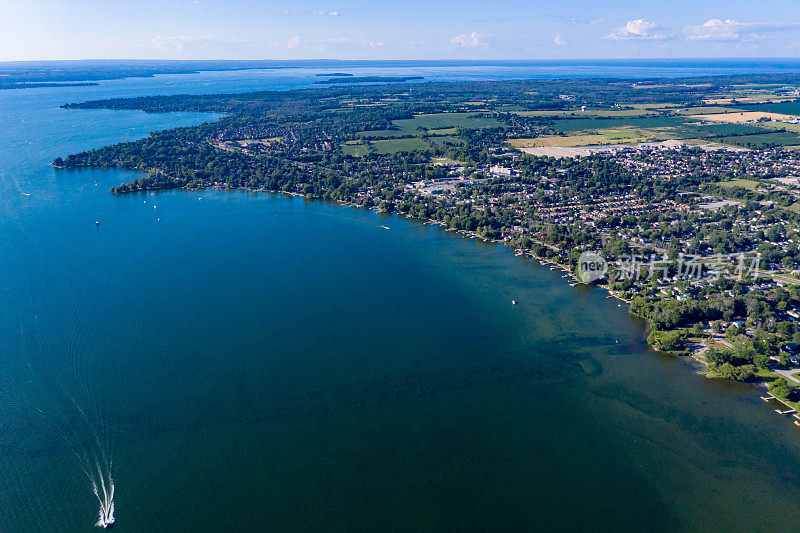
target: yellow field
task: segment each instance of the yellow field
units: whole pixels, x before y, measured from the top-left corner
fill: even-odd
[[[536,138],[514,139],[510,139],[508,143],[517,148],[546,147],[574,147],[613,144],[623,144],[646,142],[653,138],[641,135],[637,130],[605,130],[603,134],[591,134],[564,136],[544,136]]]
[[[765,118],[773,120],[789,120],[796,117],[789,115],[756,111],[748,111],[750,112],[728,113],[722,113],[699,115],[692,115],[694,118],[716,122],[735,123],[741,123],[755,121]]]
[[[735,103],[778,103],[792,101],[792,98],[768,96],[767,94],[763,96],[739,97],[732,96],[730,97],[723,97],[704,100],[704,103],[711,105],[727,105]]]

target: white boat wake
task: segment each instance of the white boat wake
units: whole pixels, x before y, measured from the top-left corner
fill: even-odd
[[[99,519],[95,526],[106,528],[112,527],[115,521],[114,514],[114,482],[109,468],[104,474],[98,462],[96,464],[100,485],[99,489],[93,476],[89,476],[91,481],[94,493],[98,500],[100,506],[99,511]]]

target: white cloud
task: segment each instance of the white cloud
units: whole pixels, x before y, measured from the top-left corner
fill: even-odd
[[[153,38],[153,46],[158,49],[164,49],[171,48],[180,51],[182,50],[186,43],[194,41],[194,38],[186,36],[164,36],[160,35]]]
[[[341,14],[337,11],[314,11],[312,12],[314,15],[323,16],[338,16]]]
[[[286,48],[287,48],[291,49],[296,48],[300,45],[301,39],[300,35],[296,35],[287,40],[286,44]]]
[[[558,47],[562,47],[568,45],[567,41],[563,39],[561,34],[556,34],[553,38],[554,45]]]
[[[370,49],[371,48],[379,48],[383,47],[383,43],[379,41],[370,41],[368,45]]]
[[[687,26],[683,29],[688,40],[716,41],[726,41],[753,40],[764,37],[768,34],[790,30],[796,30],[800,28],[800,24],[794,23],[744,23],[732,20],[711,19],[698,26]]]
[[[624,26],[609,34],[606,38],[614,40],[665,40],[671,37],[665,32],[654,22],[643,19],[629,20]]]
[[[207,50],[217,50],[239,45],[252,44],[248,41],[246,41],[216,37],[171,36],[158,35],[152,39],[152,47],[159,50],[171,50],[177,52]]]
[[[488,37],[485,35],[477,32],[473,32],[469,35],[463,34],[453,37],[450,41],[451,45],[464,48],[470,48],[489,47]]]

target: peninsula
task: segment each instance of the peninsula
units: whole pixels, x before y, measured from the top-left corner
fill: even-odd
[[[123,167],[147,173],[138,180],[113,188],[116,195],[163,189],[245,189],[302,195],[422,219],[474,237],[506,244],[518,252],[564,268],[575,281],[600,284],[650,323],[648,342],[658,350],[693,356],[707,366],[707,376],[766,384],[773,397],[794,409],[800,407],[800,157],[800,77],[793,75],[752,75],[642,80],[561,80],[403,84],[414,76],[388,80],[338,75],[321,83],[349,85],[305,90],[218,95],[140,97],[67,104],[72,109],[137,109],[149,112],[204,111],[227,114],[215,123],[152,133],[149,137],[55,159],[56,167]],[[606,263],[599,276],[585,276],[582,254],[591,254]],[[365,81],[396,81],[391,85],[355,85]]]

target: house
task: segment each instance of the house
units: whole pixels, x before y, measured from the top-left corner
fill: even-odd
[[[494,165],[490,167],[490,173],[493,174],[503,176],[509,176],[513,175],[513,171],[511,168],[498,165]]]

